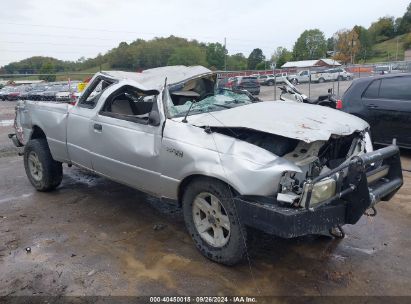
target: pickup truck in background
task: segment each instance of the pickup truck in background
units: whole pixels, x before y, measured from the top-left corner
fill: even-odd
[[[315,82],[322,83],[328,81],[335,81],[350,80],[354,78],[354,75],[342,68],[334,68],[321,71],[314,71],[304,70],[294,75],[288,75],[288,79],[292,84],[296,84],[309,82],[311,77],[311,82]]]
[[[314,82],[322,83],[328,81],[338,81],[349,80],[353,79],[354,75],[351,73],[342,68],[331,68],[333,69],[328,69],[323,71],[319,71],[311,74],[311,81]]]
[[[398,146],[390,146],[374,151],[369,137],[369,125],[358,117],[326,107],[297,102],[277,101],[260,102],[244,91],[235,91],[223,87],[215,89],[218,75],[203,67],[171,66],[146,70],[141,73],[110,71],[97,73],[91,80],[75,105],[41,101],[22,100],[16,105],[15,134],[8,134],[16,146],[24,147],[23,160],[27,177],[37,191],[50,191],[59,186],[63,178],[63,163],[77,166],[181,206],[187,229],[197,248],[205,257],[220,263],[231,265],[240,261],[246,256],[247,242],[247,228],[252,228],[285,238],[326,233],[340,238],[344,236],[341,225],[357,223],[366,211],[381,201],[388,201],[403,184]]]
[[[310,76],[311,74],[309,70],[303,70],[296,74],[288,75],[288,79],[291,83],[295,85],[301,83],[305,83],[310,81]]]

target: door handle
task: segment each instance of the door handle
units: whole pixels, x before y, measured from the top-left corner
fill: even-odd
[[[101,133],[102,129],[102,125],[100,124],[95,123],[94,126],[93,126],[96,131],[100,131]]]
[[[377,109],[378,107],[378,106],[374,104],[370,104],[369,103],[368,108],[373,109]]]

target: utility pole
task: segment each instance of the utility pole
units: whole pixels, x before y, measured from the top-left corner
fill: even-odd
[[[398,61],[398,57],[399,45],[399,36],[397,36],[396,51],[396,61]]]
[[[224,71],[228,70],[226,68],[226,59],[227,55],[226,42],[226,37],[224,37]]]
[[[273,62],[271,65],[273,71],[274,81],[274,100],[277,100],[277,94],[276,89],[277,85],[276,80],[276,73],[275,75],[276,69],[276,62]]]

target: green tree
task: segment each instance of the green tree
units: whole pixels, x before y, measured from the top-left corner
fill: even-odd
[[[335,41],[334,37],[331,37],[327,39],[327,51],[334,51],[335,47]]]
[[[310,30],[305,30],[300,36],[297,40],[293,48],[293,58],[296,60],[303,60],[324,58],[326,55],[327,47],[327,43],[325,38],[323,32],[318,29],[312,29]]]
[[[218,69],[220,70],[224,69],[225,55],[226,57],[227,52],[226,48],[223,45],[219,43],[208,43],[206,49],[206,59],[209,67],[213,69]]]
[[[233,55],[228,56],[227,61],[227,69],[230,70],[243,70],[247,69],[247,59],[242,53],[238,53]]]
[[[205,51],[199,47],[193,46],[186,46],[188,47],[183,47],[175,49],[173,53],[170,57],[168,61],[168,65],[185,65],[189,66],[196,65],[205,65],[207,64]]]
[[[394,17],[388,16],[380,18],[376,22],[372,23],[369,29],[368,30],[371,36],[372,41],[375,43],[381,42],[387,40],[395,36],[395,30]]]
[[[358,52],[357,58],[362,60],[365,61],[373,55],[372,46],[372,40],[370,36],[370,34],[368,30],[362,26],[357,26],[357,25],[353,27],[353,29],[357,34],[360,45]]]
[[[39,75],[39,79],[51,82],[56,80],[56,75],[51,75],[56,72],[55,71],[54,67],[52,62],[45,62],[42,66],[39,72],[41,73],[39,74],[45,74],[40,76]]]
[[[111,67],[118,69],[122,69],[129,70],[131,69],[132,61],[132,57],[130,47],[127,42],[121,42],[117,48],[111,51],[110,56],[110,63]]]
[[[276,67],[280,67],[286,63],[287,62],[292,60],[292,52],[288,51],[285,47],[280,47],[282,46],[278,47],[277,48],[271,57],[271,61],[276,63]]]
[[[247,61],[247,65],[248,69],[252,70],[256,69],[257,65],[263,61],[265,60],[265,56],[263,54],[262,50],[258,48],[255,48],[250,54]]]
[[[406,11],[402,18],[397,18],[396,23],[396,32],[399,34],[404,34],[410,32],[411,32],[411,2],[408,6]]]

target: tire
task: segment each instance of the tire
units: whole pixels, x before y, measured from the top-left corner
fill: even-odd
[[[62,163],[55,161],[52,157],[46,139],[40,138],[42,139],[33,139],[28,142],[24,150],[24,164],[26,173],[30,182],[35,187],[37,191],[51,191],[60,185],[63,176],[62,171]]]
[[[270,81],[266,84],[268,84],[268,86],[273,86],[274,85],[274,81]]]
[[[239,262],[244,258],[246,251],[247,236],[245,226],[239,222],[239,220],[232,197],[233,197],[228,185],[216,180],[208,178],[198,178],[192,182],[187,186],[182,199],[184,218],[187,229],[197,248],[204,256],[213,261],[226,265],[233,265]],[[220,237],[213,237],[217,233]],[[202,227],[205,231],[199,231]]]
[[[297,85],[298,84],[298,80],[294,78],[294,79],[291,80],[291,82],[293,85]]]
[[[318,81],[320,83],[324,83],[325,81],[325,79],[323,78],[319,78]]]

